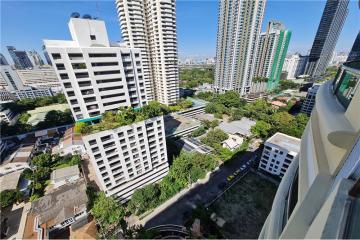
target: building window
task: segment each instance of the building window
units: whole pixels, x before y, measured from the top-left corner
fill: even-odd
[[[54,60],[61,59],[61,55],[58,53],[53,53],[52,56]]]
[[[94,35],[90,35],[90,39],[92,40],[96,40],[96,36]]]
[[[335,93],[339,101],[343,106],[346,110],[350,103],[360,82],[360,76],[350,72],[347,70],[345,70],[340,77],[340,81],[338,83],[335,87]]]

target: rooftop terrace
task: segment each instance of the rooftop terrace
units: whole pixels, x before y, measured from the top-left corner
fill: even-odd
[[[297,138],[291,136],[278,132],[276,133],[265,142],[267,143],[271,143],[279,146],[289,151],[298,152],[300,151],[300,144],[301,140]]]

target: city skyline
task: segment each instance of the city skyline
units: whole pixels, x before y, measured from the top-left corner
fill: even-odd
[[[115,42],[121,40],[121,34],[114,1],[95,2],[91,1],[69,2],[65,5],[60,2],[16,2],[4,1],[2,5],[2,15],[4,19],[16,9],[18,17],[6,25],[2,24],[2,38],[1,51],[9,62],[13,64],[6,49],[6,45],[12,45],[21,50],[35,50],[41,53],[42,40],[48,38],[70,38],[66,28],[66,24],[72,12],[77,11],[81,14],[89,13],[94,16],[99,16],[108,25],[110,42]],[[176,11],[177,17],[179,59],[215,57],[218,1],[177,1],[177,7]],[[299,52],[306,55],[310,49],[325,5],[325,1],[286,2],[271,0],[266,3],[265,15],[262,26],[264,32],[267,24],[271,19],[283,22],[293,33],[288,52],[290,53]],[[345,51],[349,52],[358,32],[352,30],[356,27],[357,1],[350,1],[348,16],[336,47],[337,52]],[[307,19],[308,25],[304,28],[302,18]],[[57,5],[61,5],[61,12],[53,9],[58,9]],[[18,22],[22,23],[23,28],[17,28],[14,26],[20,26]],[[22,38],[23,34],[29,36],[26,40]],[[45,17],[49,20],[44,22]],[[42,53],[41,58],[45,59]]]

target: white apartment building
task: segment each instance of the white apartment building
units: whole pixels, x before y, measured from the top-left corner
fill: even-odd
[[[304,74],[305,68],[308,60],[308,56],[303,56],[298,53],[291,55],[291,57],[285,59],[284,63],[283,68],[282,70],[287,72],[287,79],[295,79],[299,76]]]
[[[144,72],[144,77],[149,100],[156,100],[164,104],[169,105],[175,104],[179,98],[179,83],[178,62],[177,39],[176,23],[175,0],[135,0],[131,1],[121,0],[116,0],[118,14],[122,35],[122,37],[129,47],[134,48],[140,48]]]
[[[229,90],[234,90],[243,95],[249,92],[255,67],[255,62],[262,23],[265,7],[266,0],[253,1],[237,0],[232,1],[220,1],[220,7],[218,20],[217,41],[216,57],[215,80],[214,88],[218,92],[222,93]]]
[[[306,114],[309,116],[310,116],[313,108],[315,104],[315,102],[316,94],[320,86],[321,85],[314,85],[310,88],[309,88],[305,99],[303,103],[301,108],[301,112]]]
[[[47,67],[44,66],[40,68],[28,69],[20,69],[16,70],[16,72],[23,84],[31,87],[38,88],[50,88],[54,87],[56,88],[61,87],[61,83],[60,83],[56,74],[54,70],[51,66],[47,66]]]
[[[278,132],[277,132],[264,143],[264,148],[259,165],[259,169],[263,170],[271,174],[278,176],[282,178],[293,160],[297,157],[300,149],[300,139]]]
[[[74,117],[76,121],[81,120],[95,119],[100,117],[100,115],[106,111],[115,110],[121,107],[131,106],[136,108],[142,106],[147,103],[146,92],[141,60],[140,54],[140,50],[131,48],[120,47],[120,45],[110,45],[104,21],[89,19],[71,18],[69,22],[69,28],[73,41],[44,40],[44,44],[49,54],[57,75],[63,87],[68,102]]]
[[[153,183],[161,179],[167,175],[169,168],[167,158],[164,122],[163,117],[159,116],[129,125],[99,132],[83,136],[83,140],[91,161],[101,185],[101,189],[105,192],[107,196],[113,195],[118,198],[123,202],[128,200],[136,189],[140,188],[147,184]]]

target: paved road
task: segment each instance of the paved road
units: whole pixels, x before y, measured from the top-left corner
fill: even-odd
[[[259,150],[253,152],[245,152],[242,156],[232,160],[226,164],[221,167],[215,174],[211,176],[208,182],[197,187],[191,190],[185,195],[172,205],[164,210],[160,213],[147,222],[145,225],[146,228],[164,224],[170,224],[183,225],[185,220],[184,215],[188,213],[198,205],[207,203],[214,199],[217,195],[219,193],[222,191],[219,186],[222,182],[227,182],[226,178],[231,174],[238,169],[244,164],[250,160],[255,154],[259,154]]]

